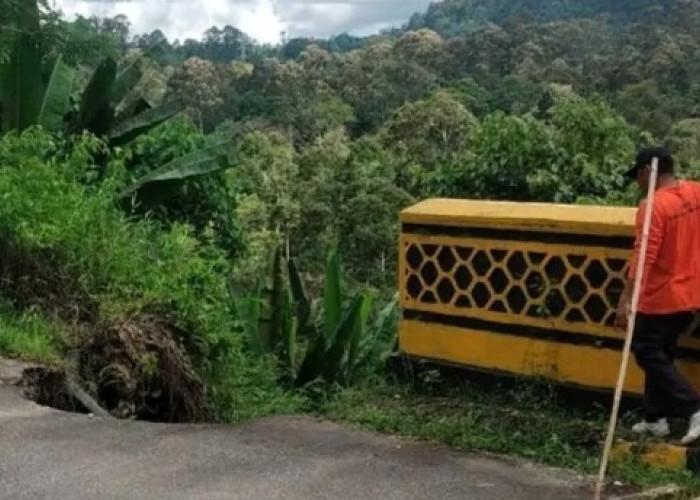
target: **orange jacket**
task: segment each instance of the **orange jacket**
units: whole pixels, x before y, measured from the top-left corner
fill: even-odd
[[[694,182],[680,181],[675,186],[660,188],[655,192],[648,246],[638,311],[647,314],[667,314],[695,310],[700,308],[700,185]],[[636,273],[643,230],[646,200],[639,205],[636,220],[636,239],[627,277],[633,278]]]

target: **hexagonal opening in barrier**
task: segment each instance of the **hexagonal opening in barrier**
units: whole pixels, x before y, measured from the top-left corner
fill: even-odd
[[[457,261],[450,247],[444,246],[440,251],[437,258],[438,264],[441,269],[446,273],[449,273],[454,267]]]
[[[608,274],[606,270],[603,266],[598,260],[593,260],[586,268],[584,274],[587,280],[591,287],[596,288],[600,288],[606,281],[608,277]]]
[[[506,297],[508,305],[511,311],[515,313],[520,314],[524,309],[527,303],[527,298],[521,288],[517,286],[513,286],[509,291]]]
[[[489,276],[488,280],[491,287],[493,291],[497,294],[502,294],[507,288],[509,284],[509,280],[507,275],[505,273],[501,268],[496,268]]]
[[[564,287],[564,289],[569,300],[574,303],[578,303],[585,297],[587,290],[586,284],[579,275],[572,275],[567,281]]]
[[[489,251],[489,253],[493,262],[495,262],[499,263],[504,260],[508,253],[506,250],[493,249]]]
[[[454,275],[457,286],[462,290],[467,290],[473,281],[473,277],[466,265],[460,265],[457,269]]]
[[[445,277],[439,283],[437,287],[437,293],[439,298],[441,302],[447,304],[451,303],[455,295],[456,291],[454,286],[452,282],[449,278]]]
[[[459,308],[471,308],[472,306],[468,296],[464,295],[460,295],[457,299],[455,303],[455,306]]]
[[[506,313],[508,312],[507,308],[505,304],[502,300],[498,300],[493,302],[489,308],[490,311],[502,313]]]
[[[426,256],[431,257],[435,255],[439,248],[437,245],[429,244],[422,244],[421,247],[423,252]]]
[[[426,303],[431,304],[435,304],[437,303],[437,299],[432,291],[426,291],[421,298],[420,301]]]
[[[435,265],[432,261],[428,261],[422,268],[420,273],[423,280],[428,286],[432,286],[436,281],[438,277],[438,271]]]
[[[411,269],[418,270],[423,261],[423,256],[419,249],[415,245],[411,244],[408,248],[406,252],[406,261]]]
[[[507,268],[514,279],[521,279],[524,275],[528,268],[528,265],[523,255],[523,252],[516,252],[507,260]]]
[[[555,284],[561,283],[566,275],[567,270],[564,262],[561,257],[555,256],[550,258],[545,267],[545,272],[550,283]]]
[[[464,262],[468,261],[468,260],[472,255],[474,250],[472,248],[456,246],[455,248],[458,258]]]
[[[605,295],[608,301],[612,306],[616,306],[622,293],[624,289],[624,283],[622,279],[618,278],[613,278],[608,284],[605,288]]]
[[[544,276],[538,271],[531,271],[527,276],[525,280],[526,291],[528,296],[532,299],[537,299],[543,296],[546,290],[546,282]]]
[[[536,266],[542,263],[546,257],[546,253],[536,252],[527,252],[527,257],[531,264]]]
[[[609,309],[603,300],[599,295],[595,294],[590,297],[586,302],[584,306],[586,313],[591,320],[597,323],[601,323],[608,313]]]
[[[488,304],[491,299],[491,294],[490,292],[484,283],[478,283],[474,288],[471,295],[473,300],[477,307],[482,308]]]
[[[526,314],[531,317],[536,318],[547,318],[548,314],[546,307],[542,304],[535,304],[528,307]]]
[[[423,287],[421,282],[417,275],[410,275],[406,283],[407,291],[411,298],[416,299],[420,296]]]
[[[484,250],[477,251],[472,259],[472,267],[475,273],[479,276],[484,276],[488,273],[492,266],[492,264],[488,256]]]
[[[545,301],[545,305],[547,312],[550,317],[556,317],[561,316],[566,308],[567,304],[565,298],[559,290],[554,289],[549,292],[547,296]]]
[[[606,259],[606,263],[611,271],[617,273],[621,273],[625,269],[627,265],[627,261],[623,259]]]
[[[585,255],[568,255],[567,258],[568,263],[569,262],[570,266],[576,269],[580,268],[585,262],[587,258]]]
[[[586,319],[584,315],[580,309],[574,308],[567,313],[565,320],[571,322],[586,322]]]

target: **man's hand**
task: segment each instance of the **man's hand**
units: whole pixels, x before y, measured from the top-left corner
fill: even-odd
[[[623,290],[621,294],[617,308],[615,325],[620,328],[626,328],[630,311],[630,306],[634,284],[634,279],[627,279]]]
[[[620,301],[617,308],[616,315],[616,319],[615,323],[617,327],[622,328],[626,328],[628,320],[630,309],[630,305],[628,300],[623,297]]]

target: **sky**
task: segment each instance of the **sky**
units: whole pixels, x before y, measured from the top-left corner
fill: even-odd
[[[276,43],[280,41],[280,32],[287,32],[287,38],[302,37],[326,37],[346,32],[357,35],[369,35],[387,27],[404,25],[413,13],[424,11],[432,0],[171,0],[49,0],[56,8],[60,10],[70,19],[79,14],[85,16],[111,17],[122,14],[129,18],[131,25],[131,34],[140,34],[159,29],[171,40],[191,38],[200,39],[204,31],[213,26],[233,25],[261,43]]]

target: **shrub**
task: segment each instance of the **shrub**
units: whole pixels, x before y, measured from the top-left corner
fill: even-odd
[[[192,226],[198,239],[208,242],[212,242],[232,256],[237,254],[241,247],[241,233],[235,216],[236,206],[236,194],[227,183],[223,171],[184,179],[176,179],[149,184],[141,188],[134,200],[133,212],[141,216],[147,216],[159,221],[166,227],[179,223],[185,223]],[[185,121],[173,120],[166,123],[135,140],[126,151],[125,164],[131,182],[173,160],[211,145],[209,139]]]
[[[39,130],[31,129],[20,135],[10,134],[0,139],[0,191],[3,195],[0,210],[0,232],[7,235],[17,246],[31,253],[44,249],[59,251],[66,272],[77,277],[90,298],[97,302],[100,316],[108,321],[115,321],[132,314],[155,309],[162,311],[186,333],[184,341],[199,373],[210,388],[209,395],[225,419],[243,418],[280,407],[287,408],[288,401],[277,386],[273,366],[268,358],[254,359],[244,354],[241,335],[235,333],[235,319],[227,306],[227,262],[221,252],[198,242],[187,226],[176,223],[166,232],[150,221],[130,222],[113,202],[118,183],[110,179],[97,186],[87,187],[74,180],[74,174],[89,167],[90,150],[101,145],[88,135],[64,154],[47,156],[46,152],[57,148],[51,138]]]

